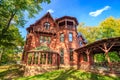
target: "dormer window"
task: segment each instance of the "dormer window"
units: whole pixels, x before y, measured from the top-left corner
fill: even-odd
[[[44,25],[44,26],[47,31],[50,27],[50,23],[49,22],[45,22]]]

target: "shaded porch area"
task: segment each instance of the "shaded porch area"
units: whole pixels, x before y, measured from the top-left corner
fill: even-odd
[[[78,69],[90,70],[93,66],[94,68],[95,62],[94,63],[95,59],[94,61],[94,55],[97,54],[103,53],[105,56],[107,60],[107,64],[109,69],[109,71],[113,71],[112,65],[113,65],[112,61],[110,59],[109,54],[108,56],[109,52],[111,52],[116,51],[118,56],[119,56],[120,59],[120,37],[114,37],[116,38],[111,38],[99,40],[97,41],[82,47],[74,50],[74,51],[78,53]],[[120,62],[118,63],[119,65],[120,63]]]

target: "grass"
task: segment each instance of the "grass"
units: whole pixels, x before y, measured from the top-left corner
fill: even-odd
[[[105,76],[101,75],[88,72],[83,72],[85,71],[71,69],[65,70],[62,69],[49,72],[46,73],[33,76],[25,77],[21,76],[23,75],[23,72],[15,65],[12,65],[8,66],[0,66],[0,80],[120,80],[120,77],[115,77]]]
[[[58,70],[46,73],[34,76],[24,77],[17,79],[18,80],[120,80],[120,77],[113,77],[100,75],[88,72],[81,71],[79,70],[70,69],[66,70]]]
[[[20,70],[20,66],[18,65],[6,65],[4,66],[0,66],[0,80],[12,80],[13,79],[14,80],[15,78],[22,77],[23,73],[24,72]]]

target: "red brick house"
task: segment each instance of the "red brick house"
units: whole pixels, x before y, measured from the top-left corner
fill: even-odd
[[[53,18],[49,12],[46,14],[36,22],[28,27],[27,30],[26,42],[24,47],[23,60],[24,61],[26,57],[25,56],[26,52],[34,49],[42,45],[46,44],[46,46],[50,48],[53,51],[57,52],[60,56],[60,65],[68,65],[66,66],[73,65],[77,65],[77,53],[74,53],[73,55],[73,50],[79,48],[79,47],[84,45],[85,44],[86,44],[85,40],[82,36],[81,34],[78,34],[77,29],[78,22],[76,18],[74,17],[69,16],[65,16],[55,19],[53,19]]]

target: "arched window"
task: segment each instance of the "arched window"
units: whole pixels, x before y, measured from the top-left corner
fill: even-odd
[[[46,22],[45,21],[44,26],[46,30],[50,29],[50,23],[48,22]]]

